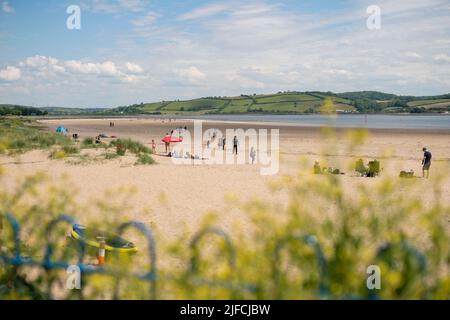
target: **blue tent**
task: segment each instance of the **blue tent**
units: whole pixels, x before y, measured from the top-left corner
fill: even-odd
[[[60,126],[58,127],[57,127],[55,131],[58,133],[68,133],[68,131],[64,126]]]

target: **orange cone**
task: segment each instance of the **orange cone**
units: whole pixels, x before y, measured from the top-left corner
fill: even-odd
[[[104,238],[102,237],[98,237],[99,243],[98,261],[98,265],[101,266],[103,266],[105,263],[105,255],[106,251],[105,249],[106,243]]]

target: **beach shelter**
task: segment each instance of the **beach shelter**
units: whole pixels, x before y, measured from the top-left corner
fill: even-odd
[[[62,133],[64,134],[68,133],[67,127],[66,129],[64,126],[60,126],[58,127],[57,127],[55,131],[58,133]]]

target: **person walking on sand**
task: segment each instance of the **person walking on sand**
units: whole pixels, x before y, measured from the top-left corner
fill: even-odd
[[[250,153],[250,157],[252,160],[252,164],[254,164],[256,157],[256,152],[254,148],[255,147],[251,147]]]
[[[237,156],[238,152],[238,146],[239,142],[237,136],[234,136],[233,141],[233,154],[235,153]]]
[[[156,154],[156,144],[153,138],[152,140],[152,144],[151,142],[152,149],[152,153],[155,154]]]
[[[425,147],[421,150],[423,150],[424,154],[422,161],[422,168],[423,178],[425,178],[425,170],[426,172],[426,178],[430,177],[429,176],[429,171],[431,164],[432,154]]]
[[[168,153],[170,148],[170,137],[169,133],[166,133],[165,146],[165,152]]]

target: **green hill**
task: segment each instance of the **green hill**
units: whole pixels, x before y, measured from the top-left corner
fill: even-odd
[[[28,106],[15,105],[7,104],[0,104],[0,116],[40,116],[48,114],[45,110],[40,109]]]
[[[107,114],[112,110],[108,108],[76,108],[54,107],[43,107],[39,109],[41,109],[49,115],[56,115],[60,116],[67,115],[74,115],[99,114],[97,115]]]
[[[260,95],[243,95],[236,97],[206,97],[184,101],[165,101],[120,107],[113,110],[122,114],[176,114],[180,115],[189,114],[215,114],[266,113],[301,114],[320,113],[320,109],[326,99],[331,99],[337,112],[344,113],[401,113],[436,112],[450,112],[450,94],[437,96],[424,97],[402,96],[374,91],[361,91],[357,92],[334,93],[330,92],[280,92],[276,94]]]
[[[267,114],[305,114],[320,113],[325,100],[329,99],[333,101],[336,112],[341,113],[439,113],[450,112],[450,94],[431,96],[402,96],[374,91],[347,92],[341,93],[310,91],[312,92],[289,92],[260,95],[243,95],[232,97],[204,97],[196,99],[182,101],[178,100],[135,104],[113,108],[68,108],[54,107],[38,108],[10,105],[0,105],[0,115],[56,115],[60,116],[93,115],[133,115],[144,114],[167,115],[232,114],[256,113]]]
[[[113,109],[117,112],[127,114],[219,114],[242,113],[318,113],[326,98],[332,99],[335,103],[335,107],[338,112],[355,112],[356,108],[353,105],[351,100],[332,95],[326,93],[292,92],[279,93],[270,95],[243,95],[235,97],[206,97],[184,101],[165,101],[154,103],[139,104]]]

